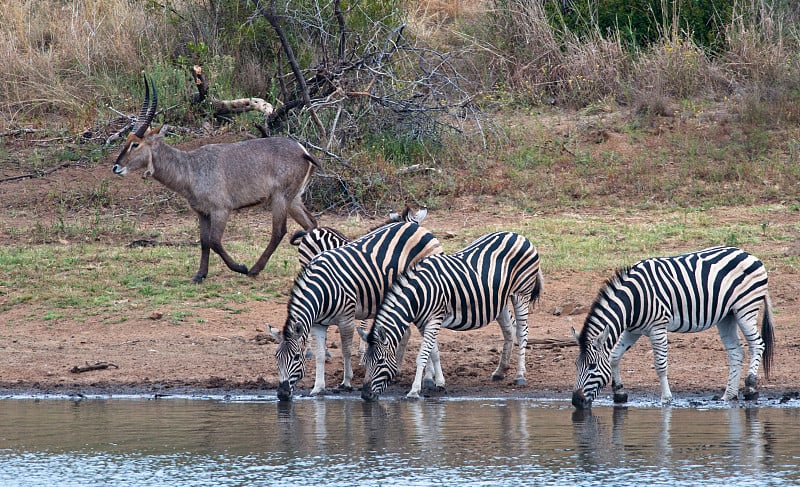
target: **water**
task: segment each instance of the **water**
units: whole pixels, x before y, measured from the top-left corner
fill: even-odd
[[[351,398],[300,400],[283,405],[274,401],[170,399],[125,399],[58,400],[0,399],[0,486],[198,485],[236,486],[241,485],[459,485],[466,486],[515,485],[717,485],[788,485],[800,483],[800,407],[729,408],[647,407],[614,408],[597,404],[587,415],[575,412],[567,401],[494,399],[406,401],[386,399],[374,404]]]

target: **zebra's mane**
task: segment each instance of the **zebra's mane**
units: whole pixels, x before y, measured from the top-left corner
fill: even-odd
[[[602,286],[590,308],[580,334],[578,342],[581,353],[585,350],[591,340],[592,340],[603,330],[597,330],[593,320],[591,319],[595,314],[596,310],[600,307],[607,301],[606,297],[613,293],[613,290],[620,286],[624,277],[627,276],[631,269],[629,265],[616,270],[613,276],[607,278],[603,286]]]
[[[331,227],[322,226],[308,231],[304,230],[299,230],[294,233],[290,239],[291,245],[295,246],[299,246],[301,243],[303,238],[308,235],[315,230],[320,230],[329,233],[333,234],[339,238],[345,241],[350,241],[351,239],[339,231]]]

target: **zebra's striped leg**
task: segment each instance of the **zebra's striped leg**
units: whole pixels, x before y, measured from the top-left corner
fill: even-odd
[[[758,331],[757,324],[757,312],[739,321],[739,328],[747,341],[750,359],[748,373],[745,379],[745,386],[743,394],[745,400],[754,400],[758,399],[757,383],[757,377],[759,368],[766,346],[764,339]],[[766,306],[770,306],[767,301]]]
[[[325,355],[327,331],[327,326],[322,326],[314,324],[311,328],[310,333],[311,334],[314,348],[314,355],[316,367],[315,374],[315,383],[310,395],[318,395],[325,392]]]
[[[507,305],[503,305],[501,311],[497,318],[497,321],[501,328],[504,340],[500,361],[495,371],[493,372],[491,377],[493,381],[497,381],[502,380],[505,376],[506,371],[510,368],[510,361],[513,350],[514,340],[514,325]]]
[[[529,299],[519,299],[515,296],[511,296],[514,306],[518,348],[518,359],[517,372],[514,383],[519,386],[525,385],[526,364],[525,357],[528,338],[528,327],[527,320],[529,308]]]
[[[443,389],[445,386],[445,379],[442,372],[438,347],[438,342],[431,351],[425,370],[425,374],[423,382],[423,388],[434,388],[434,387]]]
[[[627,350],[636,343],[641,336],[640,334],[635,334],[629,333],[626,329],[620,336],[617,343],[610,353],[609,358],[609,362],[612,379],[612,383],[613,399],[615,403],[623,403],[627,402],[628,397],[627,393],[623,391],[624,386],[621,378],[620,369],[620,365],[622,357]]]
[[[354,318],[343,318],[339,323],[339,330],[341,341],[341,347],[343,362],[343,381],[337,388],[341,390],[352,391],[352,387],[351,383],[353,375],[352,364],[351,349],[355,327]]]
[[[734,317],[730,315],[719,322],[717,326],[719,334],[728,356],[730,369],[729,376],[723,400],[729,401],[738,399],[738,392],[742,366],[744,359],[744,349],[741,343],[738,333],[738,327]]]
[[[359,342],[359,366],[364,366],[365,364],[364,358],[366,354],[367,346],[367,341],[363,337],[364,335],[359,332],[358,334],[360,339]],[[358,329],[362,331],[368,332],[368,325],[365,320],[361,320],[359,326],[358,324]]]
[[[397,371],[399,376],[399,372],[402,367],[403,360],[412,331],[410,325],[405,331],[402,336],[397,348],[396,353],[396,362],[398,370]]]
[[[419,398],[422,383],[423,375],[429,356],[436,345],[437,347],[438,334],[441,324],[441,320],[435,320],[424,325],[423,332],[423,339],[416,361],[416,370],[415,377],[410,390],[406,397],[409,398]]]
[[[655,369],[658,376],[661,388],[661,400],[662,404],[667,404],[671,403],[673,397],[668,383],[667,341],[667,331],[666,326],[655,326],[651,331],[649,337],[653,351]]]

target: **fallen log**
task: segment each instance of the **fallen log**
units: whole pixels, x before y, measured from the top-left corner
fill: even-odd
[[[81,373],[98,370],[102,370],[110,368],[118,369],[119,367],[113,363],[107,362],[98,362],[94,364],[90,364],[86,361],[85,365],[79,366],[75,366],[69,370],[72,373]]]

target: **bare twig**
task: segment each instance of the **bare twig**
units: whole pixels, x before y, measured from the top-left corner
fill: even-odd
[[[0,179],[0,183],[20,180],[25,179],[29,179],[42,177],[47,175],[60,169],[66,168],[71,166],[73,162],[66,162],[44,170],[38,170],[31,173],[15,176],[8,177]]]

